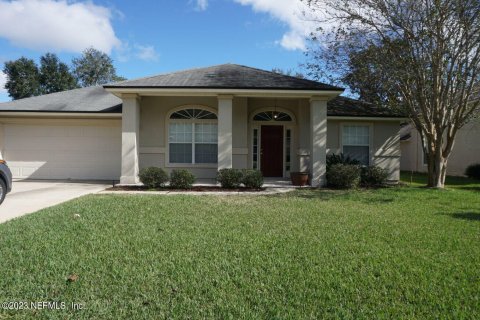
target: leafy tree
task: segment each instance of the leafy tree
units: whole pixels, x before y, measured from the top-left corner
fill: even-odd
[[[7,81],[5,85],[10,97],[14,100],[24,98],[35,96],[40,94],[40,77],[38,68],[36,64],[32,59],[29,59],[22,57],[14,61],[10,61],[6,62],[3,71],[7,76]]]
[[[321,77],[327,73],[338,77],[348,83],[362,95],[395,107],[400,106],[410,118],[421,137],[428,164],[428,187],[444,188],[447,165],[458,131],[479,112],[478,86],[480,82],[480,2],[475,0],[303,0],[314,11],[325,15],[319,23],[328,22],[333,31],[325,31],[320,24],[317,32],[312,38],[313,45],[309,51],[310,60],[307,66],[311,74]]]
[[[389,53],[386,53],[383,45],[377,46],[372,45],[360,51],[353,51],[349,53],[347,61],[346,69],[340,80],[349,87],[353,94],[357,94],[361,100],[369,102],[378,105],[385,105],[395,109],[401,112],[405,109],[401,96],[397,90],[395,81],[390,75],[389,68],[393,65],[386,65],[382,62]]]
[[[272,72],[279,74],[290,76],[302,79],[306,79],[305,75],[300,72],[292,70],[293,69],[286,69],[286,70],[279,68],[272,68]]]
[[[113,60],[105,53],[93,48],[84,49],[82,56],[78,58],[74,58],[72,61],[73,67],[73,73],[78,82],[83,87],[99,85],[124,80],[124,78],[117,75],[115,68],[113,65]]]
[[[65,63],[61,62],[55,54],[51,53],[48,53],[40,58],[40,90],[42,94],[45,94],[63,91],[73,89],[77,87],[77,81],[70,72],[69,67]]]

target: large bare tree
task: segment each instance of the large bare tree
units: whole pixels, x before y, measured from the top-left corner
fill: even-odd
[[[388,93],[389,101],[395,107],[401,106],[409,117],[420,134],[428,162],[428,187],[444,188],[447,164],[458,130],[479,113],[480,55],[480,0],[304,0],[317,18],[319,28],[312,38],[314,46],[310,55],[314,61],[309,63],[309,69],[315,71],[326,68],[341,74],[343,69],[349,62],[349,57],[358,57],[363,53],[370,51],[375,52],[364,62],[375,64],[375,69],[383,73],[382,79],[389,82],[385,87],[392,91]]]

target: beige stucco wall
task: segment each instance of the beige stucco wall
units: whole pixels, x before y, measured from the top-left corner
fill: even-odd
[[[294,118],[293,123],[284,123],[285,127],[292,130],[291,162],[291,171],[307,171],[309,167],[311,133],[310,132],[310,104],[308,99],[280,99],[258,98],[233,98],[233,135],[232,139],[233,147],[233,168],[252,168],[252,136],[253,128],[261,124],[253,121],[253,117],[258,111],[274,109],[290,113]],[[204,106],[218,111],[218,99],[214,97],[143,97],[140,103],[140,168],[151,166],[161,167],[168,171],[180,167],[167,164],[168,145],[167,140],[167,116],[175,108],[191,105]],[[327,127],[327,153],[341,153],[341,123],[348,123],[357,122],[371,125],[372,133],[371,163],[389,169],[389,180],[398,180],[400,164],[399,121],[354,121],[328,120]],[[184,168],[192,171],[199,178],[215,178],[217,170],[215,166],[192,165]],[[287,171],[283,175],[288,176]]]
[[[452,153],[448,161],[447,170],[447,175],[462,176],[469,165],[476,163],[480,163],[480,119],[475,119],[463,127],[458,133]],[[401,144],[402,155],[401,162],[401,170],[408,171],[427,172],[427,166],[423,164],[423,153],[421,140],[416,130],[412,130],[411,137],[408,141],[402,141]]]
[[[169,172],[173,169],[183,168],[188,169],[194,173],[196,177],[201,179],[208,178],[215,178],[217,170],[217,168],[210,165],[194,165],[187,167],[183,167],[176,165],[168,165],[167,160],[168,145],[167,138],[168,131],[167,122],[167,116],[173,109],[184,106],[204,106],[212,109],[218,112],[218,99],[214,97],[143,97],[140,103],[140,163],[140,168],[151,166],[157,166],[165,169]],[[233,158],[232,160],[234,168],[248,168],[248,142],[247,138],[248,134],[248,121],[247,98],[233,98],[233,119],[232,136]]]
[[[401,150],[400,152],[399,132],[400,124],[398,121],[375,121],[329,120],[327,126],[327,154],[338,154],[342,152],[341,133],[342,123],[350,124],[357,123],[371,126],[371,133],[370,164],[379,166],[388,170],[389,174],[388,179],[394,181],[399,180],[400,159]]]

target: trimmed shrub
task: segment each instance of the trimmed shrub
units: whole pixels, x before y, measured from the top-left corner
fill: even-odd
[[[264,182],[263,176],[261,172],[257,170],[244,170],[243,173],[243,179],[242,181],[245,186],[245,187],[249,188],[258,189],[262,187]]]
[[[361,169],[359,165],[349,164],[344,164],[338,163],[332,165],[326,175],[327,179],[328,186],[333,188],[344,189],[351,189],[356,188],[359,186],[361,178]]]
[[[234,188],[238,188],[242,182],[243,178],[243,174],[241,170],[235,169],[221,169],[217,174],[217,181],[221,184],[222,188],[232,189]]]
[[[146,187],[151,188],[157,188],[164,187],[166,182],[168,182],[169,178],[166,172],[160,168],[156,167],[148,167],[140,170],[139,174],[139,178],[140,180]]]
[[[363,186],[370,187],[376,187],[381,186],[385,184],[388,177],[388,172],[384,169],[377,166],[370,166],[368,167],[363,167],[361,171],[361,183]]]
[[[466,172],[465,170],[465,175],[471,178],[480,180],[480,163],[478,164],[473,164],[467,167]]]
[[[326,160],[326,170],[328,171],[332,165],[339,164],[359,165],[361,163],[357,160],[353,159],[348,156],[346,156],[342,153],[338,154],[333,154],[327,155]]]
[[[171,188],[180,189],[191,189],[194,182],[195,182],[196,178],[193,173],[187,170],[183,169],[175,169],[177,170],[172,170],[170,177],[170,186]]]

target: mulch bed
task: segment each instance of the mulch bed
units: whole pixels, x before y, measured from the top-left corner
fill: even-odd
[[[265,191],[267,188],[261,188],[257,189],[249,188],[242,187],[233,189],[226,189],[219,186],[194,186],[190,189],[177,189],[168,187],[160,188],[148,188],[144,186],[115,186],[110,188],[106,189],[106,191],[158,191],[179,192],[183,192],[187,191],[192,192],[256,192]]]

